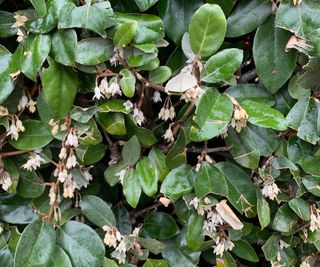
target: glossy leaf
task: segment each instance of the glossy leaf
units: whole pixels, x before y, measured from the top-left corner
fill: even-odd
[[[22,171],[24,172],[20,172],[19,182],[17,188],[17,193],[23,197],[28,198],[34,198],[38,197],[44,192],[45,188],[45,186],[43,182],[36,173],[37,172],[31,171]]]
[[[157,212],[150,214],[145,220],[145,222],[143,228],[151,237],[156,238],[162,240],[168,239],[173,236],[177,235],[179,233],[179,229],[175,222],[175,221],[169,214],[162,212]]]
[[[198,55],[203,58],[209,57],[210,56],[219,49],[224,39],[226,33],[227,25],[226,21],[225,16],[222,10],[218,5],[210,4],[205,4],[198,9],[193,16],[189,27],[190,41],[191,47],[194,53]]]
[[[227,49],[221,51],[217,53],[211,57],[209,59],[206,63],[202,72],[201,73],[201,80],[208,83],[215,83],[224,82],[230,84],[236,84],[236,80],[234,76],[234,72],[239,68],[242,62],[243,58],[243,51],[235,48]]]
[[[272,228],[276,231],[287,233],[291,233],[294,229],[296,226],[297,216],[290,208],[288,204],[285,204],[279,208],[277,212],[273,221]]]
[[[132,169],[126,171],[124,178],[123,185],[123,193],[126,198],[126,199],[130,206],[134,208],[136,207],[139,201],[141,193],[141,185],[140,185],[138,177],[136,173],[136,170]]]
[[[174,201],[176,201],[180,198],[187,193],[191,192],[193,187],[192,178],[193,175],[191,166],[185,164],[175,169],[171,170],[164,180],[161,186],[161,193],[170,198]]]
[[[187,246],[193,250],[197,250],[201,247],[204,242],[204,235],[202,234],[204,222],[204,217],[200,215],[196,212],[193,212],[190,217],[188,222],[187,237]]]
[[[20,133],[19,134],[19,139],[17,140],[12,139],[9,141],[11,145],[17,149],[22,150],[32,150],[44,147],[45,146],[53,139],[50,132],[49,132],[45,126],[41,121],[33,120],[27,120],[23,121],[23,123],[24,128],[25,126],[25,131]]]
[[[20,71],[35,82],[37,73],[46,59],[50,51],[51,47],[51,39],[49,35],[39,35],[29,34],[25,41],[19,45],[17,49],[11,58],[10,65],[9,69],[10,73],[14,73]]]
[[[8,72],[9,63],[11,56],[11,54],[4,46],[0,45],[0,88],[1,86],[0,95],[0,106],[7,99],[13,90],[14,89],[12,80]]]
[[[208,140],[222,133],[230,122],[233,111],[233,106],[231,100],[226,95],[222,95],[215,89],[208,89],[204,95],[201,98],[196,108],[195,114],[193,120],[196,124],[196,126],[191,128],[191,139],[195,141],[199,141]]]
[[[96,116],[98,123],[109,133],[115,135],[125,135],[126,133],[126,129],[125,124],[124,117],[122,113],[106,113],[108,114],[101,113],[97,113]]]
[[[14,14],[4,11],[0,11],[0,38],[5,38],[10,37],[16,35],[17,31],[17,29],[16,29],[11,26],[15,23]]]
[[[53,34],[52,37],[52,51],[55,61],[61,64],[68,66],[73,66],[75,62],[77,43],[77,36],[75,30],[71,29],[69,30],[60,30]]]
[[[204,162],[203,164],[202,162],[200,169],[197,174],[194,186],[195,192],[197,197],[200,198],[210,193],[220,195],[227,196],[228,194],[228,188],[226,180],[222,172],[212,164]]]
[[[146,195],[151,197],[155,195],[157,192],[158,186],[158,182],[156,174],[156,170],[152,165],[150,159],[146,157],[141,157],[136,166],[136,173],[138,177],[141,186],[143,190]]]
[[[83,214],[92,222],[101,228],[106,225],[112,227],[110,226],[115,226],[116,222],[115,216],[114,215],[109,205],[103,201],[103,200],[98,197],[92,195],[88,195],[83,197],[80,203],[81,209]]]
[[[270,208],[268,202],[259,190],[257,190],[257,208],[258,218],[260,223],[261,229],[263,229],[269,225],[270,221]]]
[[[228,18],[227,21],[228,24],[226,36],[229,37],[238,37],[246,34],[251,32],[261,25],[268,17],[271,13],[272,9],[271,8],[271,3],[267,0],[258,0],[254,1],[246,1],[240,2]]]
[[[161,66],[157,68],[151,71],[150,70],[149,76],[149,80],[154,83],[157,84],[161,84],[165,82],[170,78],[172,73],[171,69],[167,66]]]
[[[26,266],[46,266],[50,259],[50,255],[53,253],[55,246],[56,238],[56,234],[54,229],[49,223],[41,221],[35,221],[28,225],[24,230],[19,241],[15,254],[14,260],[15,266],[19,267]]]
[[[140,152],[141,148],[138,140],[136,136],[133,136],[129,141],[124,144],[122,151],[122,155],[124,162],[128,165],[133,165],[139,160],[140,156]]]
[[[36,11],[38,16],[40,17],[44,17],[46,15],[47,9],[46,5],[45,0],[30,0],[30,1],[34,7]]]
[[[164,260],[159,260],[149,259],[144,263],[143,267],[169,267],[168,263]]]
[[[123,76],[122,77],[120,81],[120,86],[122,91],[125,96],[130,98],[134,96],[135,91],[136,79],[134,75],[127,69],[122,69],[119,74]]]
[[[129,21],[124,23],[115,31],[115,32],[113,41],[115,46],[118,48],[122,48],[126,46],[131,42],[135,35],[137,30],[138,25],[137,21]]]
[[[150,163],[155,170],[156,174],[154,175],[157,177],[157,181],[163,181],[163,180],[169,172],[169,169],[166,164],[166,157],[160,150],[156,148],[152,148],[149,153],[148,156]]]
[[[148,9],[158,2],[158,0],[135,0],[135,2],[141,11],[144,11]]]
[[[291,76],[294,70],[296,61],[296,53],[292,50],[288,52],[285,51],[285,47],[290,37],[290,33],[281,29],[275,27],[274,24],[275,19],[274,16],[270,16],[258,29],[254,39],[253,52],[253,56],[255,61],[257,72],[262,83],[271,93],[277,92]]]
[[[308,203],[304,200],[300,198],[295,198],[291,200],[288,203],[290,207],[301,219],[305,221],[309,221],[310,219],[311,212],[310,211],[310,207]]]
[[[252,246],[247,242],[243,240],[238,240],[240,241],[235,241],[234,244],[235,245],[233,249],[231,251],[239,257],[251,262],[259,262],[259,260],[258,256]]]
[[[85,267],[86,266],[100,267],[102,263],[104,257],[105,249],[103,243],[97,233],[93,229],[86,225],[79,222],[73,221],[69,221],[58,229],[57,236],[57,244],[62,248],[63,248],[70,258],[73,266]]]
[[[42,81],[43,85],[44,94],[48,104],[52,110],[56,118],[60,119],[64,117],[71,109],[77,92],[78,84],[78,78],[76,74],[70,68],[60,65],[51,59],[49,60],[50,66],[43,71]]]

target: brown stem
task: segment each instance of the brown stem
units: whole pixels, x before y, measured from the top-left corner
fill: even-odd
[[[19,151],[12,151],[4,152],[0,152],[0,156],[4,156],[5,157],[9,156],[13,156],[21,154],[24,154],[29,152],[31,151],[23,151],[17,150]]]
[[[244,84],[253,79],[257,77],[257,74],[256,69],[252,69],[254,70],[251,70],[246,73],[245,73],[242,75],[241,76],[238,81],[239,84]]]
[[[205,148],[199,148],[192,146],[194,147],[189,147],[187,148],[187,152],[193,153],[197,153],[201,154],[203,152],[207,153],[207,154],[211,153],[222,152],[229,151],[230,148],[228,147],[223,147],[209,148],[203,147]]]

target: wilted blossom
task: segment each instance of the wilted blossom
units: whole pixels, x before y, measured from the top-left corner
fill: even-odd
[[[107,226],[109,225],[106,225],[102,227],[105,232],[104,243],[107,246],[116,248],[117,246],[117,242],[121,241],[122,237],[121,233],[116,229],[118,228]]]
[[[23,27],[28,20],[28,18],[26,16],[20,15],[17,13],[16,12],[14,17],[16,21],[15,22],[15,23],[10,27],[15,28]]]
[[[205,91],[198,86],[196,86],[196,87],[188,89],[181,97],[182,100],[185,100],[185,102],[190,102],[196,104],[198,103],[201,97],[204,93]]]
[[[194,197],[189,203],[190,206],[194,206],[195,210],[196,209],[200,206],[199,205],[200,200],[196,197]]]

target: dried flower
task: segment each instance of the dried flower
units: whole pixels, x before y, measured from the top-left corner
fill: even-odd
[[[51,132],[52,135],[56,135],[58,133],[59,129],[59,121],[55,121],[52,119],[50,119],[48,123],[51,127],[52,127]]]
[[[302,2],[302,0],[293,0],[293,4],[296,6],[299,6]]]
[[[8,191],[8,190],[11,186],[13,182],[12,181],[10,174],[6,171],[4,169],[1,165],[0,167],[0,184],[2,185],[2,189],[6,191]]]
[[[49,192],[49,204],[52,205],[55,203],[57,195],[56,192],[56,188],[55,184],[52,184],[52,185]]]
[[[186,103],[189,102],[197,104],[199,101],[201,97],[205,92],[205,91],[198,86],[196,86],[196,87],[188,89],[181,97],[182,100],[185,100]]]
[[[59,159],[61,160],[65,160],[67,157],[67,151],[65,147],[62,147],[59,154]]]
[[[231,122],[231,126],[236,129],[237,132],[240,132],[242,128],[246,127],[248,116],[247,112],[243,109],[235,99],[235,98],[229,96],[233,104],[234,110],[233,117]]]
[[[164,197],[160,197],[159,200],[159,201],[163,206],[168,207],[171,202],[172,201],[168,198]]]
[[[226,239],[219,237],[216,240],[216,244],[217,245],[213,246],[214,250],[214,254],[216,254],[218,256],[223,256],[224,251],[230,251],[232,250],[234,246],[233,242],[229,239]]]

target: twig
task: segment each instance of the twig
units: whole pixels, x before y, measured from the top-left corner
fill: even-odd
[[[244,84],[253,79],[257,77],[257,74],[256,69],[253,69],[251,70],[246,73],[242,74],[238,81],[239,84]]]
[[[196,147],[192,146],[194,147],[189,147],[187,148],[187,152],[193,153],[197,153],[201,154],[202,152],[206,152],[207,154],[211,153],[222,152],[229,151],[230,147],[224,147],[208,148],[200,148]]]
[[[4,152],[0,152],[0,156],[4,156],[5,157],[9,156],[13,156],[21,154],[24,154],[29,152],[31,151],[23,151],[17,150],[19,151],[12,151]]]

